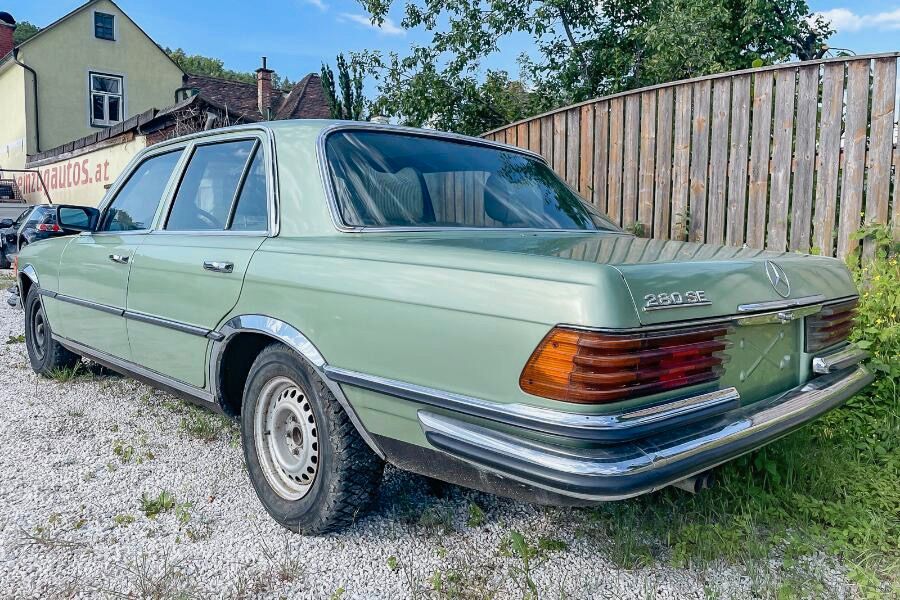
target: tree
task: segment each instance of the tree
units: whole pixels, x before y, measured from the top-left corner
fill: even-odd
[[[323,63],[321,69],[321,80],[324,93],[330,109],[332,118],[348,120],[365,120],[364,114],[366,106],[366,101],[363,91],[364,77],[363,73],[364,65],[361,59],[351,56],[351,61],[348,63],[343,54],[338,54],[336,61],[338,72],[337,83],[333,71],[328,64]],[[336,82],[341,95],[339,99],[336,90]]]
[[[821,56],[827,48],[826,40],[833,32],[827,22],[812,16],[805,0],[598,0],[459,0],[403,0],[403,28],[423,27],[432,32],[429,55],[448,57],[440,70],[448,80],[477,73],[482,59],[500,51],[499,42],[506,35],[517,32],[529,34],[534,40],[535,54],[521,58],[522,71],[533,85],[539,109],[675,79],[751,66],[756,60],[771,64],[795,56],[803,61]],[[382,23],[393,4],[402,0],[361,0],[376,24]]]
[[[182,70],[190,74],[208,76],[247,83],[256,83],[256,74],[252,72],[243,72],[225,68],[224,63],[221,59],[213,58],[197,54],[190,55],[180,48],[175,49],[165,48],[165,51]],[[277,73],[273,73],[272,82],[275,89],[288,90],[293,85],[289,79],[280,77]]]
[[[17,23],[14,33],[14,45],[19,45],[39,32],[41,28],[34,25],[27,21],[22,21]]]

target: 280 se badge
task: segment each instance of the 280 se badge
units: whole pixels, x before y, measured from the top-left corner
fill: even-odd
[[[684,294],[677,292],[650,294],[644,296],[644,311],[658,310],[688,306],[707,306],[712,304],[708,298],[705,291],[701,290],[684,291]]]

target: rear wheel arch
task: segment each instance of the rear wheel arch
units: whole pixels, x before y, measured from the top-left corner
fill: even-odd
[[[232,317],[217,330],[224,338],[214,344],[211,352],[209,378],[214,384],[216,400],[226,413],[233,416],[240,415],[243,402],[243,393],[249,372],[256,358],[263,350],[274,342],[278,342],[293,350],[315,371],[338,401],[361,437],[376,454],[384,460],[385,454],[376,443],[372,435],[367,431],[338,383],[331,380],[324,371],[327,363],[314,344],[298,329],[279,319],[263,315],[251,314]]]
[[[23,303],[27,295],[28,291],[35,285],[39,286],[37,275],[32,265],[29,264],[19,270],[18,275],[19,297]]]

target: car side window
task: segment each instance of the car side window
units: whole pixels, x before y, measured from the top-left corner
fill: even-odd
[[[181,149],[149,158],[138,165],[132,172],[127,181],[119,191],[105,213],[99,231],[137,231],[149,229],[171,175],[181,155]]]
[[[165,228],[170,231],[198,231],[225,230],[234,197],[256,143],[253,139],[197,146],[193,154],[178,188]]]
[[[230,224],[228,230],[239,231],[264,231],[268,229],[268,205],[264,153],[261,148],[257,148],[254,157],[241,188]]]

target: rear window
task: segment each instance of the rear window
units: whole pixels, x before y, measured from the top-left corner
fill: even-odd
[[[326,154],[340,218],[345,225],[357,227],[417,227],[514,228],[561,230],[619,230],[615,225],[571,190],[545,163],[531,156],[486,145],[400,133],[349,130],[332,133],[326,141]]]

